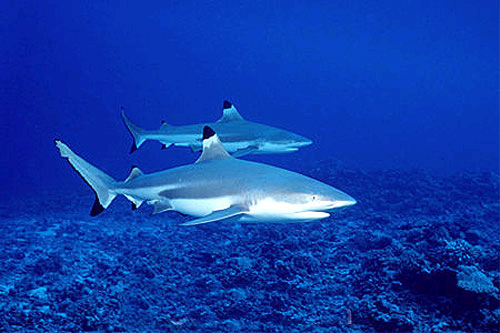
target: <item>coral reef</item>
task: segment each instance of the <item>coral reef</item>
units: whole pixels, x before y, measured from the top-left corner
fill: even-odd
[[[38,197],[1,203],[0,274],[0,330],[89,331],[343,331],[350,329],[364,331],[441,331],[446,330],[489,331],[498,330],[500,313],[499,306],[499,177],[492,173],[466,173],[445,177],[432,176],[422,171],[405,172],[396,170],[369,172],[342,169],[330,160],[304,168],[303,172],[339,187],[357,199],[359,203],[321,222],[298,224],[257,224],[215,223],[184,229],[177,224],[190,218],[170,213],[150,217],[145,207],[133,212],[125,200],[119,200],[97,218],[87,217],[92,194],[71,195],[48,193]]]

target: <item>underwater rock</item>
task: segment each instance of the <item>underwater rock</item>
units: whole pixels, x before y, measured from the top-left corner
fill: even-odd
[[[222,276],[220,280],[222,284],[225,288],[234,288],[248,286],[252,284],[256,281],[257,277],[254,271],[248,270],[242,270],[236,269],[238,270],[232,270],[228,271]]]
[[[234,269],[243,270],[251,269],[253,265],[253,260],[248,257],[244,256],[240,257],[234,257],[228,260],[228,264],[234,266]]]
[[[493,285],[492,280],[488,277],[475,266],[464,266],[462,265],[458,267],[459,271],[457,275],[457,286],[465,290],[471,291],[477,293],[491,293],[498,292],[498,289]]]
[[[480,232],[476,230],[470,229],[471,230],[467,230],[465,234],[465,237],[468,242],[473,244],[477,244],[477,243],[482,237]]]
[[[193,255],[194,259],[206,264],[211,264],[215,262],[216,258],[216,256],[212,253],[207,252],[205,251],[201,251],[203,252],[198,252]]]
[[[274,267],[276,271],[276,275],[280,278],[286,280],[291,278],[292,276],[291,270],[288,264],[281,260],[277,260],[274,264]]]
[[[300,274],[304,274],[308,275],[317,273],[320,269],[321,265],[320,261],[310,254],[306,254],[304,255],[294,256],[292,260],[293,266],[295,271]]]
[[[143,310],[147,310],[149,308],[149,304],[146,302],[142,296],[137,296],[132,299],[132,303],[136,305],[141,309]]]
[[[45,287],[40,287],[32,290],[28,292],[28,294],[29,296],[37,298],[43,301],[46,300],[47,300],[48,295],[47,294],[47,287],[43,286]]]
[[[153,279],[155,276],[155,274],[150,267],[143,263],[142,264],[138,264],[135,269],[135,273],[144,277],[148,279]]]
[[[21,260],[25,258],[25,256],[24,252],[18,250],[16,251],[11,255],[14,259]]]
[[[458,267],[458,265],[474,264],[480,256],[480,249],[476,247],[471,245],[466,241],[462,239],[458,239],[447,242],[446,240],[446,247],[445,245],[443,256],[447,264],[454,268]]]
[[[62,259],[58,256],[53,254],[43,258],[39,259],[31,266],[32,270],[35,275],[41,276],[48,273],[57,273],[61,271],[62,269]]]

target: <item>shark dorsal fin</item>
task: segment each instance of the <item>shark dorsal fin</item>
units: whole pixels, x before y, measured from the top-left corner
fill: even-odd
[[[245,119],[239,114],[239,113],[232,103],[226,100],[223,104],[223,116],[216,122],[221,122],[240,121]]]
[[[203,130],[202,149],[202,154],[195,163],[198,163],[218,159],[231,158],[231,156],[226,150],[223,146],[216,133],[209,126],[205,126]]]
[[[127,182],[140,176],[144,174],[143,173],[137,166],[132,166],[131,171],[129,175],[124,182]]]

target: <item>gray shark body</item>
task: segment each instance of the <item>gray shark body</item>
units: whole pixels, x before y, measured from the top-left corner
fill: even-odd
[[[145,202],[154,206],[154,214],[172,210],[198,218],[183,224],[189,225],[228,220],[247,222],[301,222],[322,219],[328,217],[331,211],[338,208],[352,205],[357,202],[348,195],[330,186],[300,174],[264,164],[236,159],[228,154],[213,131],[206,127],[204,133],[203,152],[196,163],[150,174],[143,174],[138,168],[133,168],[129,177],[123,182],[117,181],[91,165],[73,152],[70,148],[60,141],[56,142],[62,157],[66,158],[73,167],[93,189],[96,194],[96,199],[91,215],[96,215],[107,208],[116,195],[123,195],[129,199],[135,209]]]
[[[207,125],[214,129],[218,134],[226,150],[236,157],[242,156],[248,154],[260,154],[283,153],[297,151],[300,147],[308,145],[312,143],[312,141],[297,134],[278,128],[258,123],[245,120],[231,103],[224,101],[223,115],[217,122],[180,126],[173,126],[163,122],[160,128],[156,130],[144,130],[132,122],[122,109],[122,117],[128,130],[134,138],[134,142],[130,152],[132,152],[139,148],[143,143],[149,140],[159,141],[164,149],[172,145],[185,147],[189,147],[194,151],[200,151],[202,147],[201,134],[203,127]]]

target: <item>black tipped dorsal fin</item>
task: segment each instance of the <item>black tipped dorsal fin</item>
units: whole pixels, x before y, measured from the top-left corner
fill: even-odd
[[[245,119],[239,114],[239,113],[232,103],[226,100],[223,104],[223,116],[217,121],[219,122],[240,121]]]
[[[203,138],[202,143],[203,149],[201,155],[195,163],[212,160],[218,159],[231,158],[231,155],[226,151],[214,130],[208,126],[205,126],[203,130]]]
[[[140,176],[144,174],[143,173],[137,166],[132,166],[131,170],[129,175],[124,182],[127,182]]]

